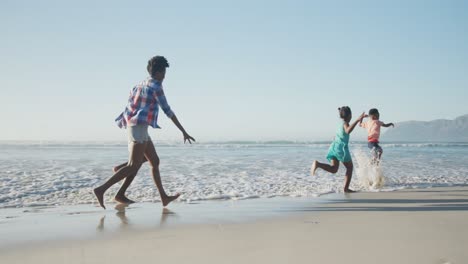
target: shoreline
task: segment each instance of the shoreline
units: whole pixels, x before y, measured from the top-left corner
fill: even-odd
[[[361,192],[350,194],[335,193],[316,198],[275,198],[232,201],[215,201],[191,203],[174,203],[167,209],[162,209],[159,204],[149,203],[136,204],[121,208],[102,210],[89,205],[47,208],[32,212],[25,212],[26,216],[7,218],[1,213],[0,234],[4,243],[0,245],[0,262],[5,263],[52,263],[62,263],[64,257],[76,258],[76,262],[66,263],[97,263],[105,260],[115,263],[125,263],[134,258],[148,261],[157,257],[162,260],[183,262],[182,256],[191,258],[194,263],[279,262],[320,260],[327,262],[346,261],[346,255],[360,263],[448,263],[462,263],[468,259],[468,211],[468,186],[408,189],[391,192]],[[126,253],[125,247],[130,247],[132,251]],[[105,250],[104,256],[98,253]],[[399,251],[405,253],[395,255]]]

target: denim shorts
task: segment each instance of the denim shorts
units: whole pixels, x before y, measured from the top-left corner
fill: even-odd
[[[383,151],[379,144],[377,143],[379,142],[368,142],[368,148],[372,150],[370,151],[374,151],[378,153],[382,153]]]
[[[147,141],[150,141],[151,139],[148,133],[148,125],[136,125],[134,126],[129,126],[127,127],[128,133],[128,141],[129,145],[132,143],[143,143]]]

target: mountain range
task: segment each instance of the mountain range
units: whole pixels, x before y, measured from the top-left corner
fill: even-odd
[[[388,129],[384,135],[383,133],[383,138],[386,142],[391,141],[431,142],[468,142],[468,114],[458,117],[453,120],[441,119],[430,121],[408,121],[396,123],[394,128]]]

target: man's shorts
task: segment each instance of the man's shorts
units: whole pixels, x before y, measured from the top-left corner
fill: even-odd
[[[132,143],[143,143],[147,141],[150,141],[151,139],[148,133],[148,125],[136,125],[134,126],[129,126],[127,127],[128,133],[128,141],[129,145]]]

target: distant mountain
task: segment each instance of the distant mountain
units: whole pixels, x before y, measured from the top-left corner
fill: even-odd
[[[468,142],[468,113],[453,120],[440,119],[431,121],[409,121],[397,123],[395,124],[395,128],[387,130],[382,139],[386,141],[401,141],[434,142]]]

